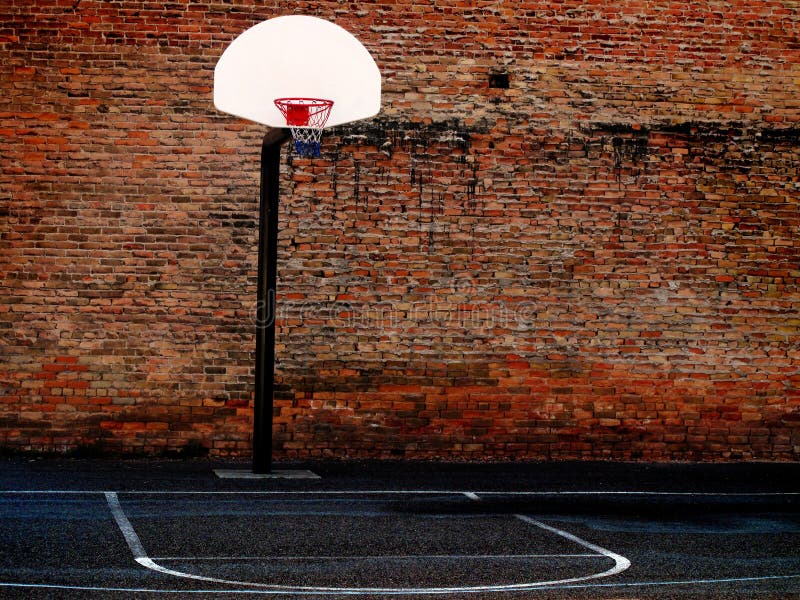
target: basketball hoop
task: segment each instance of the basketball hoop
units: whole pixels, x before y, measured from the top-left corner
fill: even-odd
[[[311,98],[278,98],[273,101],[285,118],[294,139],[295,149],[298,154],[303,157],[320,157],[321,136],[334,102],[331,100]]]

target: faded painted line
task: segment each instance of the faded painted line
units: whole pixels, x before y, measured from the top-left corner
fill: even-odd
[[[630,560],[623,556],[582,539],[572,534],[543,523],[525,515],[516,514],[515,517],[524,522],[535,526],[560,536],[601,555],[609,558],[614,561],[615,565],[607,571],[589,577],[575,578],[574,582],[612,576],[621,573],[631,566]],[[558,584],[570,583],[573,581],[567,580],[560,580]]]
[[[106,492],[105,497],[112,514],[120,530],[134,557],[138,561],[141,557],[146,557],[146,553],[142,544],[132,525],[123,510],[120,504],[117,493],[113,492]]]
[[[384,489],[322,490],[128,490],[111,490],[97,489],[93,490],[45,489],[14,489],[10,490],[0,490],[0,495],[103,495],[107,493],[116,493],[126,495],[239,495],[247,496],[258,495],[274,495],[278,496],[293,495],[317,495],[322,496],[343,495],[462,495],[473,492],[463,490],[403,489],[388,490]],[[508,492],[496,491],[478,493],[503,494]],[[550,492],[529,492],[533,494],[548,493]],[[510,492],[514,493],[529,493],[527,492]]]
[[[169,569],[161,566],[152,561],[147,555],[139,537],[123,510],[120,503],[116,492],[106,492],[105,497],[114,518],[125,540],[131,551],[136,562],[147,568],[161,573],[178,577],[187,577],[187,574]],[[232,584],[237,585],[251,585],[238,582],[220,580],[215,578],[211,578],[198,575],[188,575],[191,579],[208,582]]]
[[[595,553],[587,554],[494,554],[472,555],[450,555],[446,554],[428,555],[376,555],[354,556],[212,556],[204,557],[200,556],[192,557],[152,557],[152,561],[184,561],[189,562],[220,561],[338,561],[357,560],[361,561],[404,560],[478,560],[507,559],[524,560],[548,558],[606,558],[605,555]]]
[[[557,585],[591,580],[616,574],[628,568],[630,562],[626,558],[581,539],[576,536],[551,527],[522,515],[515,515],[520,520],[561,536],[605,557],[613,559],[616,565],[603,573],[593,573],[587,576],[556,580],[508,584],[450,587],[406,588],[299,586],[292,586],[232,580],[203,576],[167,568],[157,563],[147,555],[141,541],[123,510],[116,492],[106,492],[105,496],[112,514],[137,563],[144,567],[160,573],[190,580],[262,590],[262,593],[281,593],[293,595],[325,594],[358,595],[372,594],[383,595],[423,595],[486,592],[522,591]]]

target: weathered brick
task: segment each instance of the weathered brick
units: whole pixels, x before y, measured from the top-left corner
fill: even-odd
[[[800,203],[799,16],[772,0],[754,0],[746,11],[720,10],[719,2],[665,3],[504,2],[502,11],[480,11],[465,2],[374,1],[366,12],[343,11],[340,3],[322,0],[312,12],[351,29],[374,54],[384,73],[383,111],[377,118],[327,131],[320,160],[297,159],[284,149],[280,224],[275,451],[282,457],[728,459],[797,459],[800,454],[800,289]],[[95,443],[114,451],[155,453],[199,440],[217,456],[245,455],[250,449],[259,144],[264,128],[212,112],[213,67],[224,46],[251,24],[285,12],[284,3],[268,0],[254,14],[143,0],[135,12],[95,0],[56,4],[36,0],[4,8],[0,36],[3,106],[0,112],[0,410],[0,444],[30,450],[50,450]],[[490,87],[490,75],[508,74],[509,89]]]

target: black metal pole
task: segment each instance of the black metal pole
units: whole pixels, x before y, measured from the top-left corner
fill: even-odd
[[[275,340],[277,261],[278,213],[281,145],[290,137],[289,131],[284,129],[272,129],[264,136],[261,152],[259,220],[257,302],[253,449],[253,473],[270,473],[272,465],[272,446]]]

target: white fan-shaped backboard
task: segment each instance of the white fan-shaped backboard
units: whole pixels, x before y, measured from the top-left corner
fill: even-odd
[[[368,51],[352,34],[334,23],[315,17],[300,15],[290,15],[267,20],[245,31],[231,43],[217,62],[214,78],[214,105],[221,111],[273,127],[286,127],[286,120],[274,103],[276,98],[299,97],[328,99],[334,102],[326,127],[372,117],[380,111],[381,77],[378,67]]]

